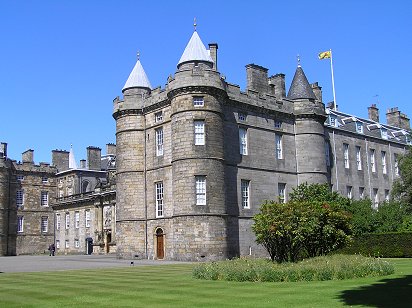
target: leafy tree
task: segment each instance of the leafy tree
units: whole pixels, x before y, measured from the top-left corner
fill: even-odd
[[[356,236],[367,233],[371,233],[375,231],[378,223],[375,216],[376,212],[372,207],[372,201],[369,199],[362,199],[360,200],[353,200],[350,204],[345,206],[345,210],[351,214],[351,222],[353,230],[353,234]]]
[[[329,204],[333,204],[337,206],[347,208],[350,203],[350,199],[344,197],[337,192],[333,192],[330,188],[328,184],[312,184],[302,183],[290,193],[290,201],[313,202],[319,202],[323,203],[326,202]]]
[[[376,227],[374,231],[378,233],[395,232],[400,231],[404,218],[407,214],[405,206],[398,202],[390,201],[392,202],[386,202],[380,203],[378,208],[375,214]]]
[[[412,212],[412,148],[409,146],[407,153],[399,158],[398,164],[400,177],[395,181],[392,190],[392,195],[395,199],[407,204],[409,212]]]

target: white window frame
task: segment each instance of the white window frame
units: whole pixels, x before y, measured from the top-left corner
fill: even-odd
[[[56,230],[60,230],[61,226],[61,215],[62,214],[58,213],[56,215]]]
[[[18,181],[20,182],[24,180],[24,175],[17,175],[16,177],[17,181]]]
[[[56,240],[56,249],[60,249],[60,240]]]
[[[377,188],[373,188],[373,206],[376,210],[378,208],[379,202],[379,197],[378,190]]]
[[[163,182],[156,182],[155,185],[156,206],[156,217],[164,217],[164,186]]]
[[[386,157],[386,153],[385,151],[381,151],[381,158],[382,168],[382,172],[383,174],[387,174],[387,168]]]
[[[156,141],[156,156],[163,156],[164,142],[163,127],[162,127],[155,129]]]
[[[198,107],[203,107],[204,105],[204,97],[198,96],[194,96],[193,99],[193,106]]]
[[[49,199],[48,195],[49,197],[48,191],[41,191],[41,206],[46,207],[50,206],[49,205]]]
[[[356,146],[356,157],[357,169],[358,171],[362,170],[362,163],[361,152],[361,148],[360,146]]]
[[[205,145],[205,121],[203,120],[195,120],[194,123],[194,133],[195,145]]]
[[[247,114],[243,112],[238,112],[238,120],[241,121],[246,121],[247,118]]]
[[[79,229],[80,223],[80,213],[79,211],[75,211],[75,228],[78,229]]]
[[[355,122],[356,128],[357,133],[363,134],[364,133],[363,128],[363,123],[359,121],[357,121]]]
[[[41,233],[47,233],[48,231],[48,217],[46,216],[42,216],[41,219]]]
[[[363,187],[359,187],[359,197],[360,199],[364,199],[365,198],[364,191],[365,193],[365,188]]]
[[[336,116],[334,115],[329,115],[329,125],[333,127],[338,127],[338,121]]]
[[[276,157],[278,159],[283,159],[283,136],[280,134],[275,134],[275,139]]]
[[[42,178],[42,183],[48,183],[48,177],[44,176]]]
[[[163,112],[161,111],[157,112],[155,114],[155,123],[157,123],[163,121]]]
[[[347,189],[347,198],[352,199],[352,186],[348,186],[346,187]]]
[[[383,139],[387,140],[388,138],[388,130],[384,128],[381,128],[381,135],[382,139]]]
[[[241,196],[242,208],[246,209],[250,209],[250,180],[247,180],[241,179]]]
[[[282,121],[280,120],[276,120],[275,118],[274,123],[274,128],[275,128],[279,129],[282,128]]]
[[[20,208],[24,206],[24,191],[22,188],[21,190],[17,190],[16,193],[16,204],[17,208]]]
[[[91,217],[91,213],[90,210],[86,210],[85,213],[85,226],[86,228],[90,228]]]
[[[285,203],[287,202],[286,197],[286,183],[278,183],[278,194],[279,202],[281,203]]]
[[[68,212],[66,213],[65,214],[65,228],[66,230],[70,228],[70,213]]]
[[[79,239],[75,239],[74,242],[75,249],[76,248],[80,248],[80,243]]]
[[[199,175],[195,176],[195,183],[196,201],[196,205],[206,205],[206,176],[202,175]]]
[[[70,247],[69,244],[69,240],[65,240],[65,247],[66,249]]]
[[[375,153],[375,149],[370,149],[370,158],[371,170],[374,174],[376,172],[376,168]]]
[[[24,231],[24,216],[18,216],[17,219],[17,232],[19,233],[23,233]]]
[[[344,143],[343,145],[344,151],[344,165],[345,169],[349,169],[349,144]]]
[[[239,127],[239,142],[240,154],[243,155],[248,155],[248,134],[247,129],[243,127]]]

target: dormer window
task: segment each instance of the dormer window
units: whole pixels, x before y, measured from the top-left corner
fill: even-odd
[[[335,115],[329,115],[329,125],[333,127],[338,127],[338,123],[337,118]]]
[[[275,120],[274,123],[274,127],[280,129],[282,126],[282,121],[280,120]]]
[[[356,123],[356,132],[362,134],[363,134],[363,123],[358,121]]]
[[[387,129],[383,128],[381,128],[381,137],[384,139],[388,139],[388,134]]]
[[[238,114],[238,120],[241,121],[246,121],[247,115],[246,113],[240,112]]]
[[[200,107],[204,106],[204,98],[202,97],[193,97],[193,105],[196,107]]]

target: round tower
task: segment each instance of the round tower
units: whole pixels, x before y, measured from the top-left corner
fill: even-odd
[[[115,107],[113,115],[116,121],[116,235],[117,255],[121,258],[146,258],[146,212],[144,200],[145,190],[145,140],[144,130],[145,126],[145,121],[142,111],[145,101],[150,94],[151,86],[146,74],[138,58],[137,62],[129,76],[122,91],[123,95],[123,101],[115,101]]]
[[[172,163],[173,184],[172,188],[173,200],[173,231],[173,258],[177,260],[213,260],[228,258],[228,239],[227,214],[225,202],[223,102],[227,95],[224,85],[216,68],[216,57],[217,44],[213,45],[213,60],[195,30],[178,64],[174,79],[169,82],[167,90],[171,105]]]
[[[323,103],[317,100],[315,95],[300,65],[298,65],[290,88],[288,94],[287,98],[293,101],[295,118],[295,133],[296,153],[298,185],[304,183],[327,183],[327,172],[325,148],[324,123],[326,119],[325,109]]]

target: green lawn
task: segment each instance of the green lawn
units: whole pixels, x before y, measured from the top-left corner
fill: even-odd
[[[412,307],[412,259],[392,259],[396,269],[395,274],[385,277],[338,281],[286,283],[261,283],[214,281],[205,281],[192,278],[191,271],[193,265],[139,266],[124,268],[93,270],[85,270],[31,273],[0,273],[0,307],[170,307],[338,307],[348,305],[370,307]]]

